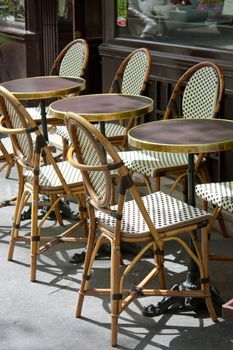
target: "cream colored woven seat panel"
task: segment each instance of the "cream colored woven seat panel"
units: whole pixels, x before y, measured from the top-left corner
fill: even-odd
[[[42,166],[40,169],[39,181],[39,185],[45,187],[58,187],[62,186],[62,185],[59,178],[52,165],[45,165],[47,166]],[[79,170],[70,165],[68,161],[58,162],[57,164],[64,178],[68,185],[78,183],[82,184],[82,178],[81,174]],[[25,178],[30,181],[32,181],[34,176],[32,172],[28,170],[25,174]]]
[[[2,138],[1,141],[4,146],[9,154],[13,154],[13,150],[11,141],[10,137],[5,137],[7,138]],[[0,157],[4,155],[2,153],[0,149]]]
[[[142,151],[133,151],[119,152],[119,154],[122,159],[127,167],[135,172],[152,177],[154,177],[159,169],[160,171],[176,166],[188,166],[188,154],[180,153],[155,152],[151,151]]]
[[[149,195],[142,197],[142,200],[150,217],[156,228],[160,232],[166,231],[170,229],[181,227],[189,223],[203,222],[204,218],[209,219],[210,215],[204,211],[191,206],[168,195],[162,192],[156,192]],[[149,232],[148,227],[141,214],[134,200],[132,200],[125,203],[124,207],[122,223],[122,234],[131,235],[145,234]],[[99,220],[101,224],[108,228],[109,230],[113,231],[115,226],[116,220],[112,217],[97,210],[96,216]],[[113,210],[117,207],[114,206],[110,208]]]
[[[231,212],[233,212],[233,181],[228,182],[210,183],[196,185],[196,195],[204,200],[210,202],[214,205],[216,205]]]
[[[121,89],[121,93],[126,94],[131,94],[140,95],[141,93],[142,86],[143,86],[148,65],[147,58],[144,52],[136,52],[138,53],[134,54],[128,62],[126,66],[124,71],[122,84]]]
[[[215,109],[218,90],[218,77],[216,71],[211,67],[203,67],[195,72],[189,80],[185,89],[182,101],[183,117],[190,118],[209,118],[214,117],[214,111]]]
[[[105,123],[105,134],[107,138],[114,137],[124,136],[126,133],[126,129],[125,127],[115,123]],[[100,129],[99,123],[96,127],[99,129]]]
[[[30,107],[26,108],[27,111],[30,115],[32,119],[37,120],[41,120],[41,111],[40,106],[36,106],[38,107]],[[46,107],[46,117],[48,120],[51,116],[48,113],[48,107]]]
[[[123,126],[113,123],[105,123],[105,134],[107,138],[112,137],[124,136],[126,132],[126,128]],[[64,126],[60,126],[56,128],[56,132],[59,136],[63,137],[68,141],[70,142],[70,138],[66,127]],[[100,125],[99,124],[95,124],[95,126],[98,128],[96,129],[100,129]]]
[[[56,129],[56,134],[66,139],[66,140],[70,142],[70,137],[68,132],[66,126],[57,126]]]
[[[64,56],[61,63],[59,71],[59,75],[65,77],[80,77],[82,71],[83,65],[83,63],[85,59],[86,54],[85,53],[85,48],[83,44],[84,43],[76,43],[70,47]]]

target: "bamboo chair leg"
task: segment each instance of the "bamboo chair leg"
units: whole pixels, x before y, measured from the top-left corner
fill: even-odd
[[[64,225],[63,222],[59,207],[59,203],[61,202],[58,202],[58,205],[55,206],[54,210],[56,218],[60,226],[63,226]],[[57,200],[58,196],[56,195],[51,195],[52,203],[52,204]]]
[[[37,259],[38,248],[40,236],[38,234],[38,193],[33,193],[32,196],[32,200],[33,206],[32,204],[31,223],[31,233],[30,254],[30,277],[32,282],[36,281],[36,277]]]
[[[120,311],[120,301],[121,303],[120,297],[121,293],[120,288],[120,267],[121,259],[119,245],[118,247],[114,241],[111,244],[111,308],[112,330],[112,346],[116,346],[117,344],[118,323],[118,319]]]
[[[144,178],[149,195],[150,194],[153,192],[152,189],[151,183],[149,177],[145,175]]]
[[[9,178],[11,171],[11,170],[13,166],[9,164],[7,168],[5,177],[8,178]]]
[[[19,228],[21,219],[21,215],[25,202],[26,193],[24,192],[23,194],[23,186],[19,183],[18,195],[16,201],[15,209],[14,213],[14,217],[12,227],[10,240],[9,244],[8,255],[8,261],[11,261],[13,258],[15,242],[18,237]]]
[[[91,222],[91,225],[88,237],[87,248],[85,256],[84,266],[83,271],[83,275],[82,279],[79,293],[78,297],[78,301],[76,311],[76,317],[81,317],[81,313],[84,299],[85,292],[87,288],[87,283],[90,277],[87,272],[90,271],[90,267],[95,249],[94,250],[95,240],[95,225],[94,223],[94,229]]]
[[[202,228],[201,233],[202,251],[203,271],[203,276],[201,280],[201,287],[204,292],[205,296],[205,300],[206,304],[209,314],[213,321],[217,320],[217,316],[212,302],[210,291],[210,287],[208,279],[209,278],[208,265],[208,255],[209,257],[208,241],[207,228]]]
[[[157,244],[154,244],[154,257],[155,263],[156,263],[159,270],[158,276],[159,284],[159,288],[162,289],[166,289],[166,282],[164,274],[164,254],[163,247],[161,244],[160,248]]]
[[[88,237],[89,226],[87,220],[87,213],[86,202],[86,198],[84,194],[78,196],[79,209],[80,215],[80,220],[84,222],[84,231],[85,237]]]
[[[221,211],[218,216],[218,219],[221,230],[223,237],[228,238],[229,236],[224,220],[222,213]]]
[[[66,160],[67,158],[68,147],[69,148],[68,142],[63,136],[62,138],[62,142],[63,146],[62,155],[63,160]]]
[[[155,177],[156,181],[156,192],[159,191],[160,191],[161,185],[161,177],[159,176],[157,176]]]

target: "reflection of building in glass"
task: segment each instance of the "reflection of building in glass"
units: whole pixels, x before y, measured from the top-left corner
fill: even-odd
[[[13,24],[16,22],[25,22],[25,1],[23,0],[13,0],[15,1],[7,0],[3,0],[1,1],[0,2],[0,24]]]
[[[232,18],[227,14],[225,2],[230,2],[233,9],[232,0],[151,0],[129,0],[128,5],[129,33],[134,32],[137,36],[150,38],[167,35],[172,35],[172,31],[182,31],[195,30],[199,28],[205,30],[213,31],[217,30],[219,32],[227,29],[232,31]]]

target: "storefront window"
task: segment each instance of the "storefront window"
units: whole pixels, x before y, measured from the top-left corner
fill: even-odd
[[[9,0],[0,0],[0,25],[6,26],[6,25],[10,26],[19,27],[25,27],[25,1],[23,0],[17,0],[13,1]]]
[[[58,0],[58,22],[61,23],[72,23],[73,18],[72,17],[73,9],[72,4],[72,0]]]
[[[233,50],[233,0],[117,0],[117,15],[116,22],[117,34],[119,37],[132,38],[141,38],[145,40],[155,41],[163,43],[169,43],[179,45],[204,47],[207,48],[217,48],[225,50]]]

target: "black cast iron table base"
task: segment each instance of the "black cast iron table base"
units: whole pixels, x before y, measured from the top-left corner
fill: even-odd
[[[158,316],[167,312],[171,308],[178,308],[184,310],[184,309],[189,310],[205,310],[206,306],[205,302],[203,298],[184,297],[174,297],[168,296],[170,297],[164,297],[157,305],[151,304],[144,306],[142,313],[144,317],[153,317]],[[180,284],[175,284],[170,290],[195,290],[200,289],[199,272],[197,268],[195,269],[191,266],[188,271],[186,278],[184,282]],[[218,316],[222,316],[222,306],[224,302],[220,296],[218,290],[212,285],[210,285],[210,289],[211,295],[212,300],[215,311]]]
[[[156,305],[151,304],[144,306],[143,315],[147,317],[153,317],[165,313],[170,308],[174,305],[190,310],[201,309],[203,310],[205,307],[205,303],[203,298],[184,297],[164,297],[161,302]],[[174,285],[170,290],[195,290],[200,289],[200,275],[198,267],[194,261],[194,260],[190,258],[186,279],[183,283]],[[195,197],[195,182],[194,159],[194,154],[188,154],[188,170],[187,174],[188,180],[188,203],[193,206],[197,205],[196,204]],[[214,286],[210,285],[210,289],[213,305],[215,309],[217,315],[222,315],[222,305],[224,302],[220,296],[218,290]],[[190,246],[191,250],[195,253],[195,249],[191,240]]]

